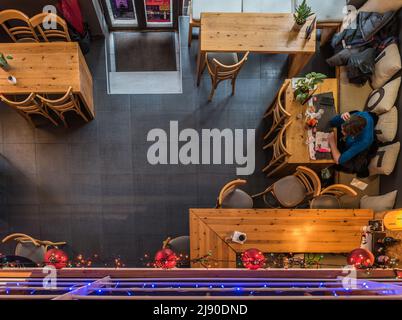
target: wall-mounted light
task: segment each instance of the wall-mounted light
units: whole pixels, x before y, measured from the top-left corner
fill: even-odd
[[[397,210],[388,211],[384,217],[384,224],[385,228],[391,231],[402,231],[402,209],[395,209]]]

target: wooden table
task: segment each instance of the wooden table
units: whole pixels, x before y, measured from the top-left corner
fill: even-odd
[[[316,33],[314,29],[309,40],[305,40],[305,31],[312,22],[315,16],[311,16],[301,30],[294,29],[294,19],[292,14],[258,13],[201,13],[201,20],[200,42],[197,66],[197,84],[200,84],[201,72],[205,62],[205,52],[245,52],[249,51],[253,53],[290,54],[291,60],[289,67],[289,77],[293,77],[299,73],[315,53],[316,49]]]
[[[73,86],[73,92],[79,96],[90,116],[94,118],[93,83],[92,76],[77,42],[54,42],[52,43],[4,43],[0,44],[0,52],[13,56],[13,60],[9,61],[11,68],[8,73],[0,69],[0,93],[7,95],[29,94],[33,92],[41,94],[65,94],[69,86]],[[6,80],[9,73],[17,78],[17,85],[12,85]]]
[[[266,253],[347,253],[360,246],[361,233],[362,229],[374,216],[373,210],[363,209],[334,209],[328,210],[292,209],[190,209],[190,253],[191,259],[199,258],[211,252],[214,267],[221,268],[236,268],[236,254],[251,248],[256,248]],[[231,242],[229,238],[233,231],[246,232],[248,240],[243,245]],[[201,267],[200,263],[193,263],[191,267]]]
[[[308,147],[306,143],[308,133],[305,127],[304,117],[302,118],[297,116],[305,112],[307,106],[303,106],[295,100],[293,90],[290,84],[286,92],[285,109],[292,115],[289,121],[293,121],[286,132],[286,146],[291,154],[288,159],[288,165],[285,171],[290,172],[300,165],[308,166],[314,169],[320,169],[335,164],[334,159],[312,160],[310,157]],[[338,113],[338,79],[326,79],[323,83],[319,85],[317,91],[313,94],[318,94],[332,92],[335,100],[335,108]],[[285,81],[291,81],[290,79]]]

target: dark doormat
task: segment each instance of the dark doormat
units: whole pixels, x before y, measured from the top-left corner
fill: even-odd
[[[114,35],[115,48],[116,68],[116,72],[139,72],[162,71],[176,71],[175,34],[172,32],[115,32]]]

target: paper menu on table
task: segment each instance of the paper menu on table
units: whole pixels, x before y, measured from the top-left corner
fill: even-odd
[[[351,182],[350,184],[355,187],[362,191],[364,191],[368,186],[368,184],[356,178],[354,178]]]

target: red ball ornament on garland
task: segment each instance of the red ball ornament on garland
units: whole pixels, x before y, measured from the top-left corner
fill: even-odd
[[[63,251],[59,249],[51,249],[46,252],[45,257],[45,264],[54,266],[57,269],[61,269],[65,267],[66,267],[68,261],[68,257],[66,253]]]
[[[175,267],[178,259],[176,255],[171,249],[165,248],[157,252],[155,256],[155,267],[160,268],[166,269],[170,269]]]
[[[369,251],[365,249],[361,248],[357,248],[350,252],[350,253],[347,258],[347,261],[349,265],[353,265],[354,267],[359,269],[368,268],[372,267],[375,261],[375,258],[373,254]]]
[[[260,250],[252,248],[253,249],[249,249],[242,253],[241,259],[244,267],[250,270],[257,270],[264,267],[266,262],[266,258]]]

